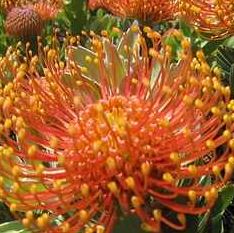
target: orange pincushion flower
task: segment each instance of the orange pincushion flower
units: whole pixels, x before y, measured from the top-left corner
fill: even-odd
[[[31,5],[39,1],[37,0],[0,0],[0,9],[4,11],[4,12],[8,12],[12,10],[12,9],[16,7],[20,7],[25,6],[30,4]]]
[[[211,0],[200,0],[196,1],[192,0],[186,1],[188,0],[181,0],[180,3],[179,10],[183,19],[184,19],[190,24],[194,26],[200,32],[206,37],[213,39],[221,39],[226,37],[234,33],[234,10],[233,1],[229,0],[217,0],[219,1]]]
[[[61,10],[62,6],[62,2],[54,1],[49,2],[47,1],[39,1],[33,5],[33,9],[37,12],[44,21],[50,20],[55,18],[60,10]]]
[[[40,1],[35,1],[24,5],[23,2],[15,2],[15,5],[22,5],[22,6],[10,8],[7,10],[12,9],[8,12],[5,24],[5,28],[8,35],[15,36],[20,36],[26,38],[30,36],[40,35],[41,31],[42,31],[44,22],[52,19],[56,17],[58,13],[62,6],[59,2],[54,0],[48,1],[38,0]]]
[[[56,6],[57,9],[61,9],[63,5],[63,0],[0,0],[0,9],[6,12],[8,12],[13,9],[11,8],[18,7],[22,7],[28,5],[32,5],[37,4],[41,5],[42,4],[50,6]]]
[[[135,24],[122,38],[117,46],[113,44],[111,38],[93,35],[91,51],[79,45],[67,47],[66,62],[60,61],[60,51],[48,47],[38,49],[40,55],[31,57],[29,52],[25,64],[17,64],[14,81],[7,84],[0,92],[1,115],[0,122],[0,196],[16,215],[20,212],[19,216],[26,227],[36,232],[63,232],[76,233],[83,229],[87,232],[100,232],[111,233],[120,207],[125,214],[135,214],[140,217],[145,228],[154,232],[160,232],[162,223],[178,230],[184,230],[186,226],[186,214],[202,214],[211,209],[218,196],[218,190],[230,179],[234,166],[234,158],[233,117],[234,101],[229,101],[230,89],[221,85],[218,68],[211,69],[205,60],[203,53],[199,51],[196,57],[192,56],[189,39],[183,37],[180,32],[173,30],[166,33],[163,38],[148,27],[144,29],[152,41],[153,48],[149,49],[144,38]],[[164,38],[169,36],[182,45],[176,59],[172,55],[172,48],[164,42]],[[177,217],[174,221],[167,216],[168,210],[173,211]],[[213,158],[205,163],[203,159],[210,152]],[[18,51],[13,50],[6,56],[17,57]],[[201,181],[206,175],[211,181],[205,184]],[[66,42],[75,43],[77,38],[68,38]]]
[[[5,24],[5,29],[8,34],[8,35],[15,36],[19,36],[26,37],[38,35],[41,33],[43,26],[43,21],[39,14],[31,7],[29,6],[27,7],[16,7],[14,8],[8,13]]]
[[[142,20],[153,21],[160,21],[167,20],[173,18],[174,14],[175,14],[176,0],[162,0],[164,1],[156,0],[129,0],[131,1],[125,0],[116,1],[104,0],[89,0],[88,4],[90,9],[93,10],[99,8],[103,8],[109,11],[114,15],[126,18],[137,18]]]

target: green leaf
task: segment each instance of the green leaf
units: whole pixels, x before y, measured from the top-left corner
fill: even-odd
[[[106,72],[110,81],[110,85],[117,87],[121,85],[122,81],[126,74],[126,72],[124,68],[124,63],[122,59],[120,57],[116,47],[108,40],[104,38],[102,40],[105,56],[103,62],[104,68],[103,66],[104,72]],[[85,73],[85,77],[98,83],[99,83],[101,74],[100,71],[100,65],[93,61],[97,58],[94,52],[81,46],[77,46],[79,47],[71,47],[69,50],[69,58],[70,60],[75,62],[79,67],[83,67],[87,68],[87,72]]]
[[[152,89],[156,81],[159,77],[159,74],[162,68],[160,64],[155,62],[153,66],[151,76],[150,82],[150,86]]]
[[[99,68],[98,64],[95,63],[94,60],[96,58],[95,53],[88,49],[81,46],[77,46],[79,47],[70,47],[69,50],[69,58],[70,60],[75,62],[79,67],[85,67],[87,68],[87,72],[85,75],[91,80],[97,81],[97,83],[100,79]]]
[[[85,11],[85,1],[83,0],[70,0],[72,1],[67,1],[65,4],[64,10],[66,18],[70,21],[70,28],[72,32],[72,33],[77,34],[79,33],[83,30],[87,20],[87,15]]]
[[[117,49],[119,54],[121,57],[122,58],[127,61],[128,59],[128,54],[125,49],[125,46],[132,48],[133,50],[136,49],[136,53],[139,53],[140,51],[140,49],[137,43],[138,40],[140,35],[138,31],[133,31],[130,27],[125,34],[123,36],[120,41]],[[132,25],[133,26],[137,26],[138,24],[137,20],[136,22],[135,20]]]
[[[115,226],[115,227],[112,233],[146,233],[141,227],[141,220],[137,217],[133,215],[131,216],[125,216],[119,220]]]
[[[234,95],[234,48],[226,47],[227,46],[223,46],[219,48],[219,49],[216,56],[217,58],[217,64],[222,68],[224,76],[223,79],[223,83],[230,86],[231,90],[232,98]]]
[[[182,20],[178,23],[180,23],[180,28],[185,36],[190,37],[192,34],[192,28],[187,24],[183,21]]]
[[[217,53],[217,62],[220,67],[221,67],[227,76],[229,75],[231,67],[230,67],[233,63],[234,65],[234,59],[233,54],[234,56],[234,50],[232,48],[224,47],[220,47]]]
[[[169,45],[171,47],[172,51],[172,58],[176,60],[178,60],[178,53],[181,49],[181,45],[180,41],[175,37],[173,36],[169,36],[165,38],[165,45]]]
[[[87,22],[87,27],[88,29],[93,31],[98,32],[102,31],[104,29],[108,31],[116,24],[116,19],[110,15],[106,14],[103,14],[103,11],[99,9],[97,12],[97,16],[95,17],[90,17],[88,24]]]
[[[183,232],[186,233],[199,233],[197,232],[198,228],[199,222],[198,216],[194,215],[187,215],[186,218],[186,222],[187,226],[185,231]]]
[[[229,37],[231,38],[226,39],[224,43],[222,44],[224,45],[231,48],[234,48],[234,36]]]
[[[210,214],[208,211],[207,213],[203,215],[198,217],[199,218],[199,222],[198,226],[197,233],[205,233],[207,232],[208,224],[207,225],[209,218]]]
[[[111,83],[110,84],[114,87],[120,87],[122,81],[126,75],[126,72],[124,68],[124,64],[122,59],[121,59],[117,50],[115,46],[108,40],[104,39],[103,43],[105,54],[105,65],[108,75],[109,79]]]
[[[213,233],[223,233],[224,231],[223,223],[222,218],[222,214],[219,214],[217,217],[211,220],[212,228],[211,226],[212,232]]]
[[[30,231],[26,230],[20,222],[17,221],[14,221],[10,222],[4,223],[0,225],[0,232],[3,233],[30,233]]]
[[[14,218],[11,213],[9,209],[4,203],[0,202],[0,224],[3,223],[10,221],[13,221],[14,219]]]
[[[199,179],[199,184],[203,186],[208,185],[209,185],[213,182],[212,181],[210,176],[202,176],[200,180]]]
[[[207,54],[211,55],[214,51],[215,52],[224,41],[225,40],[218,40],[216,41],[211,41],[209,42],[202,48],[204,53]]]
[[[232,64],[231,67],[230,72],[229,83],[232,95],[234,92],[234,64]]]
[[[219,194],[218,198],[214,207],[211,214],[213,218],[218,216],[219,214],[223,213],[223,212],[230,204],[234,198],[234,185],[229,185],[225,187],[224,187]]]

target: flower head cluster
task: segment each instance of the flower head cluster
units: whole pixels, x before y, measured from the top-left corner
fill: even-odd
[[[114,15],[126,18],[137,18],[146,21],[157,21],[155,22],[166,20],[173,18],[174,14],[175,14],[176,0],[162,0],[164,1],[156,0],[129,0],[131,1],[125,0],[116,1],[104,0],[89,0],[89,5],[90,9],[104,8],[105,9],[109,11]]]
[[[41,0],[34,3],[33,6],[34,11],[38,13],[44,22],[45,21],[54,19],[62,8],[63,6],[63,1],[61,0]]]
[[[5,24],[5,28],[8,35],[15,36],[20,36],[24,38],[26,37],[38,35],[40,34],[43,28],[43,25],[45,21],[55,18],[59,11],[62,7],[62,1],[52,0],[38,0],[36,1],[20,1],[10,2],[6,7],[7,12],[7,16]]]
[[[28,7],[16,7],[14,8],[8,13],[5,24],[5,29],[8,35],[15,36],[19,36],[26,37],[37,35],[41,33],[43,27],[43,23],[42,19],[38,13],[31,7],[26,6]]]
[[[212,39],[221,39],[231,34],[233,34],[234,30],[234,5],[232,0],[217,0],[219,1],[211,0],[203,0],[193,1],[181,0],[180,3],[179,10],[183,18],[190,24],[194,26],[200,32],[205,36]]]
[[[0,10],[4,11],[5,12],[9,12],[12,8],[21,6],[26,5],[29,3],[33,3],[37,0],[34,1],[34,0],[29,1],[31,0],[0,0]]]
[[[162,36],[148,27],[144,28],[144,32],[151,41],[151,49],[136,24],[125,33],[113,28],[116,33],[122,34],[119,44],[115,45],[104,31],[102,37],[92,34],[90,41],[92,45],[90,50],[77,44],[77,38],[72,37],[65,40],[67,50],[65,62],[61,60],[59,47],[54,39],[51,49],[48,45],[43,48],[39,40],[39,55],[33,56],[29,50],[24,58],[18,59],[12,72],[15,78],[0,90],[0,145],[0,197],[21,220],[25,226],[36,232],[78,232],[83,229],[85,233],[97,232],[111,233],[121,208],[123,214],[135,214],[142,220],[144,229],[160,233],[161,225],[165,224],[176,230],[184,230],[186,226],[186,214],[201,214],[213,207],[218,195],[218,190],[230,179],[234,166],[234,140],[233,136],[234,102],[229,99],[230,89],[220,84],[220,74],[218,68],[210,69],[201,50],[193,58],[189,40],[178,31],[172,30]],[[4,61],[13,60],[19,56],[18,50],[11,49],[7,59],[1,60],[0,65],[7,67]],[[181,45],[176,54],[171,46],[166,43],[168,36]],[[173,218],[168,216],[168,211],[172,211]],[[211,158],[205,161],[207,154]],[[21,65],[18,60],[24,61]]]

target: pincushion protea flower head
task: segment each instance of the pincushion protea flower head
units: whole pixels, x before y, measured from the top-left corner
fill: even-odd
[[[43,21],[39,14],[32,8],[32,7],[29,6],[25,7],[16,7],[14,8],[8,13],[5,24],[5,29],[8,35],[15,36],[19,36],[26,37],[38,35],[41,33],[43,26]]]
[[[234,12],[233,1],[229,0],[221,0],[217,1],[213,0],[203,0],[193,1],[181,0],[180,3],[179,10],[183,19],[193,26],[206,37],[210,39],[221,39],[226,37],[234,33]]]
[[[51,6],[58,8],[56,9],[62,8],[63,4],[63,0],[0,0],[0,9],[6,12],[12,11],[11,10],[15,7],[22,7],[28,5],[32,5],[37,4],[35,5],[40,4],[38,5],[44,4],[48,6],[46,7]]]
[[[7,17],[5,23],[5,28],[8,35],[15,36],[20,36],[24,38],[28,38],[30,36],[40,35],[41,31],[42,31],[44,22],[55,18],[62,7],[62,2],[57,1],[53,0],[49,1],[40,0],[38,1],[32,2],[25,5],[24,6],[23,2],[15,4],[21,6],[15,6],[8,12]]]
[[[62,0],[49,0],[51,1],[39,0],[41,1],[37,1],[34,5],[33,3],[33,8],[40,16],[43,20],[44,21],[50,20],[54,19],[62,8],[63,7],[63,3]]]
[[[89,0],[88,3],[90,9],[93,10],[99,8],[103,8],[109,11],[113,14],[124,18],[137,18],[146,21],[157,21],[155,22],[167,20],[173,18],[174,14],[175,14],[176,0],[166,0],[162,1],[158,0],[129,0],[131,1],[125,0],[116,1],[104,0]]]
[[[111,233],[121,208],[124,214],[135,214],[142,220],[144,229],[155,232],[160,232],[163,223],[177,230],[184,230],[186,226],[186,214],[198,215],[210,210],[214,204],[218,195],[218,191],[228,180],[234,168],[234,157],[233,118],[234,102],[229,100],[230,89],[221,85],[218,68],[211,69],[205,60],[203,53],[199,51],[196,57],[192,56],[189,40],[176,30],[168,31],[163,37],[148,27],[143,29],[152,42],[152,48],[147,48],[147,44],[136,24],[125,33],[113,30],[123,35],[117,47],[104,31],[102,37],[92,34],[91,41],[92,45],[90,50],[79,45],[67,46],[66,61],[60,61],[61,53],[55,39],[53,45],[42,48],[39,40],[39,56],[33,56],[29,50],[23,64],[17,62],[14,71],[15,79],[0,90],[1,115],[0,124],[0,137],[1,141],[0,154],[0,197],[21,220],[25,226],[33,231],[50,232],[99,232]],[[181,45],[176,56],[172,48],[166,43],[168,37]],[[11,59],[20,55],[18,50],[11,49]],[[66,43],[76,43],[76,38],[67,38]],[[205,162],[204,157],[211,153],[211,159]],[[168,211],[172,211],[173,218],[167,216]],[[208,178],[209,182],[203,182],[204,177]]]
[[[4,11],[5,12],[9,12],[12,8],[17,7],[18,7],[29,4],[29,3],[32,4],[37,0],[0,0],[0,10]]]

